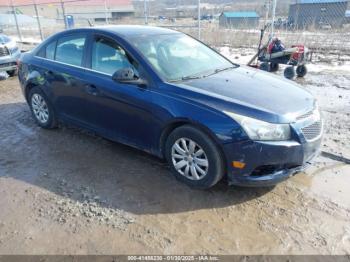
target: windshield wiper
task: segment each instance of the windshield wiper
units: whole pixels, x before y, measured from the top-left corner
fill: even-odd
[[[204,78],[215,74],[220,72],[232,69],[237,68],[237,66],[229,66],[231,67],[221,68],[215,69],[214,72],[211,73],[206,75],[194,75],[184,76],[179,79],[170,80],[170,82],[176,82],[190,80]]]
[[[185,76],[180,79],[185,80],[199,79],[203,77],[204,76],[198,76],[194,75],[190,76],[192,75],[188,76]]]
[[[231,67],[221,68],[215,69],[214,72],[207,75],[204,77],[207,77],[218,73],[224,71],[236,68],[235,66],[229,66]]]
[[[170,80],[170,82],[176,82],[190,80],[203,78],[203,76],[201,75],[191,75],[187,76],[184,76],[179,79]]]

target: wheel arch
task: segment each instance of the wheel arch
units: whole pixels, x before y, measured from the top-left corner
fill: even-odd
[[[29,102],[29,97],[28,97],[30,92],[34,87],[38,87],[39,86],[31,82],[29,82],[29,84],[28,82],[24,88],[24,95],[27,102]]]
[[[177,128],[181,127],[182,126],[189,125],[194,127],[200,130],[210,137],[213,141],[214,143],[217,147],[220,153],[223,160],[226,168],[227,161],[223,150],[217,137],[209,128],[202,124],[197,122],[190,119],[182,118],[178,119],[175,119],[172,121],[166,124],[162,130],[159,140],[159,148],[160,156],[165,159],[165,147],[167,139],[172,132]]]

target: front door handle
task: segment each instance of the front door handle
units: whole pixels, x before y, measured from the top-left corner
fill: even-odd
[[[92,85],[89,85],[89,84],[85,86],[85,92],[91,95],[96,96],[100,93],[99,92],[96,86]]]

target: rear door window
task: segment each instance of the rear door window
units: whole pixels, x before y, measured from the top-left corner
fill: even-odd
[[[63,37],[59,39],[57,44],[55,60],[59,62],[65,63],[70,65],[81,66],[82,64],[84,48],[85,48],[86,36],[84,35],[73,35],[69,36]]]
[[[56,41],[53,42],[48,44],[45,49],[45,58],[52,60],[54,60],[55,51],[56,47]]]

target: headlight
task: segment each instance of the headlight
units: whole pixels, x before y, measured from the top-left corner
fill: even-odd
[[[240,115],[230,112],[224,111],[225,115],[226,114],[239,123],[248,135],[250,139],[254,140],[275,141],[289,140],[291,136],[290,128],[290,124],[276,124],[270,123],[252,118]]]

